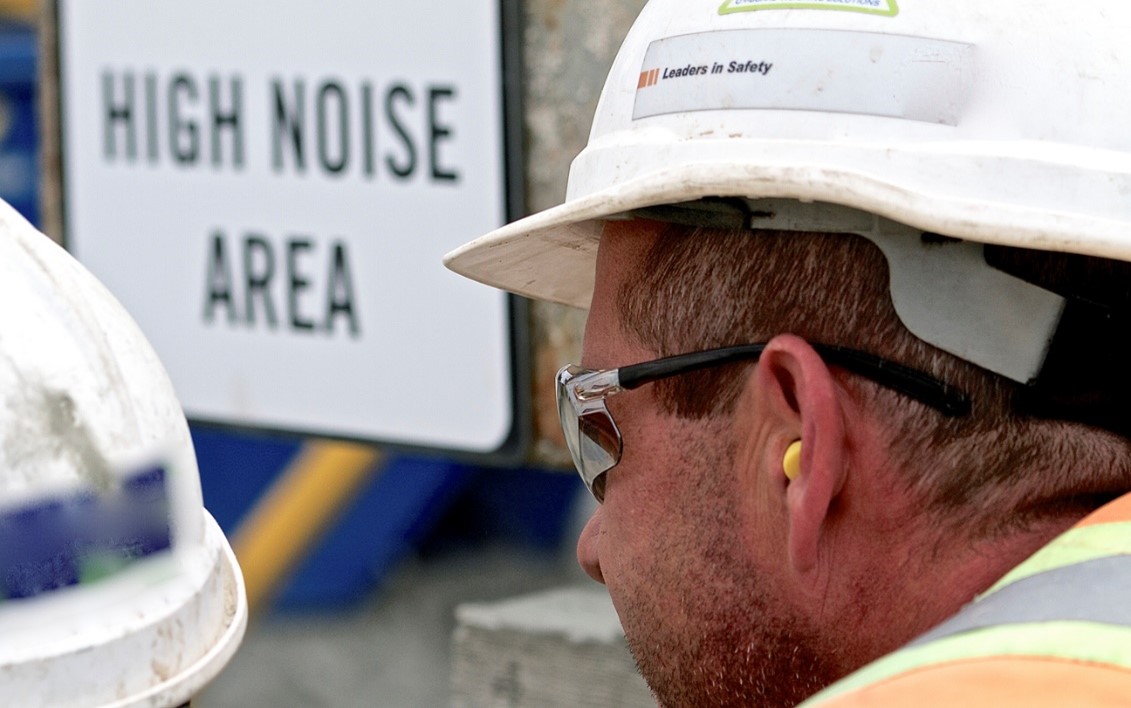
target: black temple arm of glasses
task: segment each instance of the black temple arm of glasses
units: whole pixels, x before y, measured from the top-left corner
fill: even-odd
[[[927,374],[865,352],[833,345],[810,344],[826,363],[851,371],[887,388],[904,394],[949,416],[961,416],[970,413],[971,406],[969,398],[959,389]],[[748,344],[721,348],[673,356],[619,368],[619,383],[622,388],[631,389],[661,379],[707,368],[745,360],[756,360],[765,349],[766,344]]]

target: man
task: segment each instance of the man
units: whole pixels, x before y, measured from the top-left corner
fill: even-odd
[[[601,503],[578,543],[579,562],[607,585],[642,673],[662,705],[793,705],[831,685],[813,704],[1123,704],[1131,697],[1131,481],[1131,201],[1131,146],[1125,138],[1131,102],[1118,88],[1131,84],[1131,7],[1095,3],[953,3],[738,0],[653,0],[638,18],[609,74],[587,149],[574,161],[566,203],[499,230],[448,255],[452,269],[513,292],[589,308],[582,367],[565,366],[557,379],[563,431],[582,477]]]

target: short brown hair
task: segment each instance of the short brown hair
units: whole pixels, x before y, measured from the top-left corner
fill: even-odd
[[[985,511],[987,520],[1000,512],[1004,500],[1015,511],[1005,522],[1015,524],[1067,504],[1091,509],[1131,488],[1131,444],[1120,436],[1083,425],[1016,414],[1011,403],[1019,385],[940,350],[913,336],[899,320],[890,301],[886,259],[867,239],[847,234],[709,229],[665,224],[663,233],[618,291],[618,308],[626,331],[659,356],[720,346],[764,341],[788,332],[810,341],[841,345],[867,351],[933,375],[966,391],[973,401],[972,415],[949,419],[922,404],[845,372],[837,375],[844,386],[891,422],[892,458],[908,471],[907,485],[936,511]],[[659,395],[673,414],[690,417],[724,415],[732,410],[746,366],[734,365],[660,382]],[[1054,263],[1062,254],[1038,254]],[[1125,278],[1131,266],[1120,263]]]

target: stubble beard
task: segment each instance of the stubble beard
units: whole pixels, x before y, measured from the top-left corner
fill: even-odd
[[[773,586],[745,552],[734,491],[726,482],[730,454],[700,450],[686,456],[709,471],[692,501],[686,503],[693,513],[687,517],[698,526],[699,533],[668,544],[658,543],[653,560],[637,577],[648,579],[650,587],[629,593],[630,601],[617,604],[629,646],[640,672],[661,707],[674,708],[709,706],[758,706],[766,708],[794,706],[842,676],[838,651],[833,642],[773,592]],[[677,599],[677,611],[671,612],[671,599]]]
[[[705,607],[706,598],[687,598],[701,606],[689,608],[687,621],[682,628],[666,621],[664,616],[644,607],[635,607],[622,617],[630,649],[640,671],[660,706],[671,708],[710,706],[760,706],[766,708],[794,706],[839,678],[835,652],[815,630],[808,628],[796,617],[775,617],[766,600],[753,586],[744,593],[744,606],[737,606],[733,597],[720,608]]]

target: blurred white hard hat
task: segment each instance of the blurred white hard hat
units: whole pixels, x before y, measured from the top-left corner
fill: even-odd
[[[0,448],[0,698],[4,706],[178,706],[184,704],[221,670],[235,652],[246,628],[247,608],[242,575],[225,537],[203,506],[195,456],[186,421],[167,375],[149,344],[123,308],[87,270],[0,201]]]

